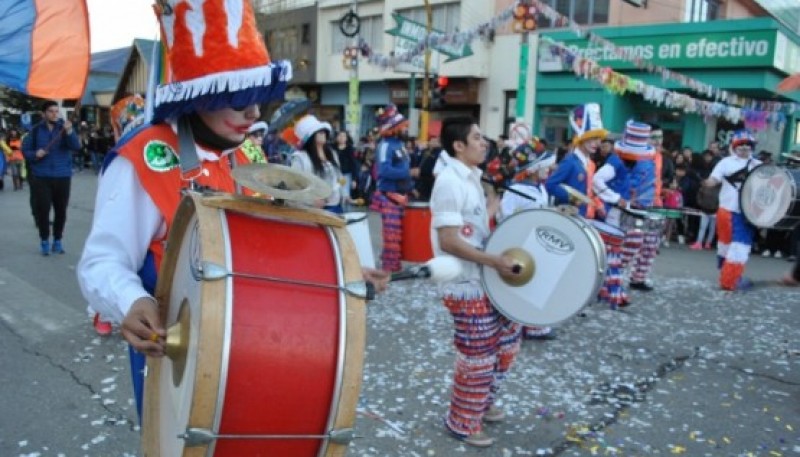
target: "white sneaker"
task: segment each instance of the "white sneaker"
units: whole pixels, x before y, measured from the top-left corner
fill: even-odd
[[[678,241],[681,245],[685,244],[685,236],[681,235],[678,236]]]
[[[780,251],[776,251],[774,254],[774,258],[779,259],[783,257],[781,252]]]
[[[762,257],[769,257],[771,256],[771,252],[768,250],[766,250],[762,252]]]

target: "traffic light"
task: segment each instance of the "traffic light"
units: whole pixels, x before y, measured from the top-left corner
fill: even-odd
[[[343,65],[345,69],[353,69],[357,68],[358,64],[358,55],[359,49],[356,47],[346,47],[343,52]]]
[[[513,31],[517,33],[529,32],[535,30],[537,26],[536,19],[537,11],[535,6],[526,1],[521,1],[515,6],[513,14],[514,18]]]
[[[436,109],[440,109],[446,107],[446,94],[447,88],[449,81],[446,76],[439,76],[434,79],[434,88],[432,94],[431,108]]]

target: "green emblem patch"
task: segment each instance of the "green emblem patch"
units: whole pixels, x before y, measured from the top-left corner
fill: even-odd
[[[154,140],[147,143],[144,150],[144,154],[145,162],[151,170],[159,172],[167,172],[179,166],[179,158],[173,148],[164,141]]]

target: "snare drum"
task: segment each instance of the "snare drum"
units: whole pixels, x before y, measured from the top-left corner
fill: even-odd
[[[344,455],[355,421],[355,410],[361,382],[365,339],[365,302],[341,291],[345,283],[362,280],[359,260],[342,220],[321,211],[276,207],[268,203],[240,205],[237,196],[223,201],[191,194],[182,200],[168,239],[171,248],[164,257],[156,293],[168,334],[166,358],[147,358],[142,438],[145,457],[282,455],[301,456]]]
[[[403,233],[401,251],[401,259],[410,262],[426,262],[433,257],[433,253],[430,230],[432,217],[428,202],[411,202],[406,205],[402,223],[402,227]]]
[[[647,230],[647,222],[648,214],[646,211],[635,209],[627,208],[621,211],[620,220],[620,226],[625,232],[633,230],[638,230],[642,231]]]
[[[652,212],[648,211],[646,213],[645,230],[651,232],[663,232],[666,224],[666,217],[658,212]]]
[[[368,213],[358,212],[347,212],[343,214],[347,225],[347,230],[355,244],[361,265],[363,267],[376,268],[375,255],[373,250],[371,234],[369,228]]]
[[[625,239],[625,233],[617,227],[599,220],[589,220],[590,224],[595,228],[607,246],[623,246]]]
[[[515,213],[500,223],[487,241],[485,252],[496,255],[505,254],[522,261],[519,265],[526,265],[521,274],[506,278],[500,276],[494,268],[481,267],[481,279],[488,296],[499,312],[511,320],[527,325],[546,326],[558,323],[572,316],[595,298],[603,280],[606,269],[606,253],[602,238],[594,227],[581,218],[566,215],[553,209],[533,209]],[[526,278],[521,284],[518,278]]]
[[[763,164],[756,167],[749,173],[742,186],[740,194],[740,206],[742,213],[749,222],[758,227],[790,230],[800,223],[800,169],[794,169],[782,167],[771,164]]]

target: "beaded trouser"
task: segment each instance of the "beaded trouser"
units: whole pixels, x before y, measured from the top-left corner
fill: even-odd
[[[717,212],[717,250],[718,256],[722,261],[719,283],[721,288],[725,290],[735,290],[738,283],[743,274],[748,260],[752,242],[755,232],[752,225],[747,222],[741,213],[731,212],[720,207]]]
[[[396,272],[401,270],[402,221],[404,212],[404,207],[393,202],[385,195],[381,192],[376,192],[371,205],[371,209],[380,212],[382,221],[382,234],[383,246],[381,257],[382,269],[387,271]]]
[[[624,247],[619,245],[605,242],[607,266],[604,281],[598,295],[601,301],[605,302],[614,310],[627,299],[623,285],[623,253]]]
[[[632,266],[630,281],[639,283],[645,281],[649,276],[658,251],[661,235],[660,231],[646,230],[644,233],[643,241],[640,248],[632,261],[631,268]]]
[[[473,287],[462,292],[450,291],[444,295],[443,302],[453,317],[455,329],[454,342],[457,353],[451,402],[445,422],[447,427],[454,433],[466,437],[482,430],[481,418],[494,402],[498,391],[519,350],[521,333],[519,325],[500,315],[480,288]]]

